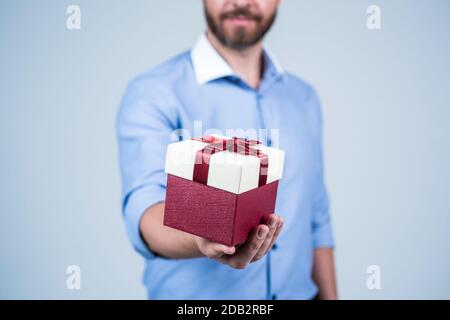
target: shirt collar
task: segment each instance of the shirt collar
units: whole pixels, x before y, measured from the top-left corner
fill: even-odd
[[[197,81],[201,85],[213,80],[229,76],[235,76],[235,74],[229,65],[215,49],[208,40],[205,33],[202,33],[190,53],[194,71]],[[266,48],[264,48],[264,57],[266,60],[266,69],[272,69],[275,73],[275,75],[282,75],[284,72],[280,65],[271,52]]]

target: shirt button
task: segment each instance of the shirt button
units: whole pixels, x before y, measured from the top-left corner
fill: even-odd
[[[275,242],[272,247],[272,250],[277,250],[278,246],[277,242],[276,244]]]
[[[260,93],[259,92],[256,96],[258,100],[261,100],[263,97],[264,96]]]
[[[275,294],[272,295],[272,300],[277,300],[277,295]]]

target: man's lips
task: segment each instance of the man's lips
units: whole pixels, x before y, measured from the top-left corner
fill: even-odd
[[[236,25],[246,25],[250,23],[255,22],[255,19],[252,17],[244,15],[238,15],[234,16],[231,16],[224,19]]]
[[[246,15],[234,15],[236,16],[231,16],[230,19],[246,20],[250,20],[254,18],[251,17]]]

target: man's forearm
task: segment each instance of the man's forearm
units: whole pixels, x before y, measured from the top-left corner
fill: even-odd
[[[314,250],[313,277],[314,280],[319,289],[319,299],[324,300],[332,300],[337,299],[337,290],[335,270],[334,262],[333,249],[329,248],[319,248]]]
[[[148,247],[157,254],[164,257],[175,259],[200,257],[203,256],[196,243],[193,235],[168,227],[163,225],[164,209],[164,203],[159,203],[147,209],[140,221],[140,228],[141,234]]]

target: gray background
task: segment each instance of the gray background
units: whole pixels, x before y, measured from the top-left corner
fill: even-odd
[[[127,81],[133,76],[190,47],[204,27],[201,0],[150,1],[146,0],[0,1],[0,298],[145,298],[145,291],[140,283],[143,263],[127,241],[120,213],[120,192],[114,124],[116,111]],[[285,68],[313,83],[321,95],[325,121],[326,174],[333,209],[339,289],[341,298],[450,298],[450,207],[448,203],[450,184],[450,61],[450,1],[284,0],[276,25],[266,41]],[[376,3],[382,8],[382,30],[370,32],[366,27],[366,7]],[[82,30],[66,30],[66,6],[78,3],[82,12]],[[66,267],[72,264],[80,265],[82,273],[82,290],[66,290]],[[368,290],[366,268],[373,263],[381,267],[381,290]]]

